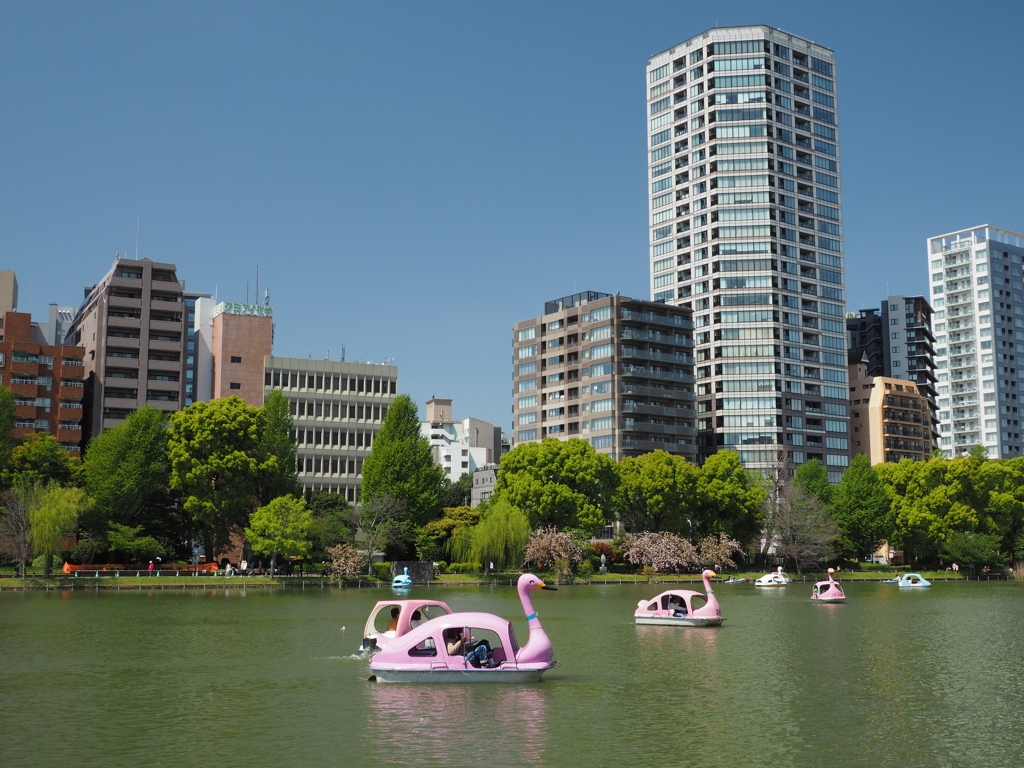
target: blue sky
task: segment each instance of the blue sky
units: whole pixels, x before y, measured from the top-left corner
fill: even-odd
[[[118,250],[134,255],[137,217],[141,217],[139,256],[176,263],[188,286],[241,302],[259,267],[261,290],[269,286],[276,317],[276,354],[336,358],[343,343],[349,360],[395,357],[403,390],[422,403],[432,395],[455,398],[455,415],[488,419],[510,428],[511,323],[542,313],[543,301],[586,289],[648,298],[644,72],[647,58],[713,26],[767,23],[837,51],[848,308],[876,307],[886,292],[925,293],[924,238],[983,222],[1024,231],[1020,35],[1024,6],[1011,3],[719,3],[707,11],[685,2],[101,3],[3,2],[0,21],[0,268],[16,269],[21,289],[20,309],[42,318],[48,303],[79,304],[83,287],[104,275]]]

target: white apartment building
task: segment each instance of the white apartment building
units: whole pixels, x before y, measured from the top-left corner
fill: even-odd
[[[433,398],[426,403],[426,421],[421,422],[421,433],[428,439],[435,462],[443,468],[450,481],[455,482],[465,473],[473,474],[477,470],[496,461],[495,440],[500,450],[500,430],[496,430],[493,423],[471,418],[456,420],[452,419],[452,400]]]
[[[1022,391],[1024,387],[1024,369],[1016,359],[1024,348],[1024,306],[1022,302],[1022,261],[1024,257],[1024,234],[986,225],[928,239],[931,302],[935,312],[936,362],[939,415],[940,446],[947,458],[964,453],[973,446],[983,446],[993,459],[1021,456]]]
[[[712,29],[651,58],[647,67],[651,299],[693,308],[699,460],[721,449],[736,449],[748,467],[774,460],[783,444],[796,465],[818,457],[835,481],[850,461],[836,67],[832,50],[764,25]]]

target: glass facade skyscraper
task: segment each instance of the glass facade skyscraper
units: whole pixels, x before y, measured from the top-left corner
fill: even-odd
[[[775,462],[784,450],[794,465],[817,458],[836,480],[849,462],[848,399],[836,66],[831,50],[767,26],[712,29],[650,59],[647,70],[649,161],[651,299],[692,308],[695,327],[699,459],[722,449],[736,449],[748,468]]]
[[[1024,347],[1024,309],[1021,271],[1024,267],[1024,234],[986,225],[928,239],[928,254],[932,305],[935,311],[935,344],[940,436],[940,447],[947,457],[963,454],[974,446],[982,446],[992,458],[1010,458],[1021,455],[1024,409],[1024,368],[1017,359]]]

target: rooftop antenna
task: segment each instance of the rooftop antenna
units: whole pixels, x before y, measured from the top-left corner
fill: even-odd
[[[249,281],[247,281],[246,286],[246,302],[248,305],[249,299]]]
[[[140,222],[140,216],[137,216],[137,232],[136,243],[135,256],[135,260],[138,260],[139,256],[139,244]]]
[[[265,306],[269,306],[269,289],[265,289],[265,303],[264,301]]]
[[[311,359],[311,350],[308,350],[308,359]]]
[[[341,362],[345,362],[346,349],[344,344],[342,344],[340,348],[340,360]]]
[[[330,356],[329,358],[330,353],[328,349],[325,354],[325,360],[330,360]]]
[[[255,291],[253,297],[254,303],[258,305],[259,299],[258,300],[259,291],[259,283],[258,285],[259,277],[259,268],[257,263],[256,268],[256,276]]]

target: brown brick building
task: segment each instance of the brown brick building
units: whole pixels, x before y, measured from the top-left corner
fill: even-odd
[[[238,396],[251,406],[260,407],[264,404],[264,359],[272,354],[273,326],[270,306],[225,303],[221,302],[215,309],[212,338],[213,386],[212,399]]]
[[[0,382],[14,393],[16,405],[15,437],[22,437],[38,432],[46,432],[52,435],[71,456],[79,456],[81,451],[84,384],[84,348],[73,346],[50,346],[33,343],[31,316],[26,313],[6,312],[3,317],[2,334],[0,341]]]

